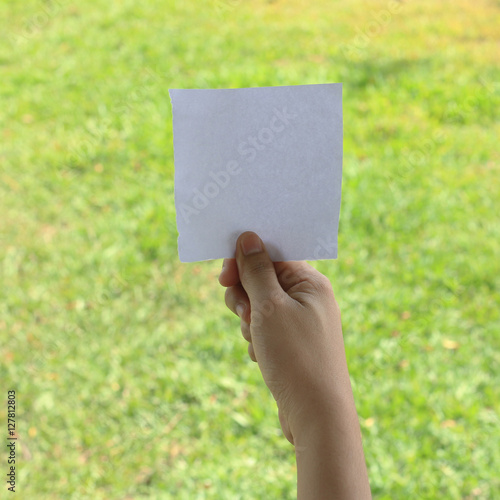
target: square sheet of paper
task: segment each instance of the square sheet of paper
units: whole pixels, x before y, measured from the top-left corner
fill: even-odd
[[[189,262],[234,257],[236,240],[241,233],[248,230],[256,232],[264,242],[273,261],[332,259],[337,258],[337,238],[341,197],[343,140],[342,105],[342,84],[328,84],[232,89],[170,89],[173,111],[174,155],[175,167],[175,199],[179,257],[182,262]]]

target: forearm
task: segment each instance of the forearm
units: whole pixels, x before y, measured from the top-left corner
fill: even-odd
[[[297,464],[297,492],[298,500],[370,500],[371,496],[358,419],[353,399],[348,394],[339,399],[330,411],[324,412],[321,418],[311,419],[309,424],[304,425],[302,431],[294,438]]]

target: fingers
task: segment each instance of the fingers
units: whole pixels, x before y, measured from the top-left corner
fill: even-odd
[[[244,339],[249,342],[248,353],[253,362],[257,362],[252,343],[250,327],[250,307],[248,297],[245,291],[240,282],[240,284],[230,287],[226,289],[225,298],[226,304],[231,311],[237,314],[236,310],[237,304],[244,304],[246,308],[240,322],[241,332]]]
[[[248,231],[241,234],[237,241],[236,250],[236,259],[240,280],[248,296],[251,303],[256,302],[258,303],[271,297],[277,298],[284,293],[278,281],[274,265],[269,256],[261,239],[253,232]]]
[[[277,262],[274,264],[278,280],[282,289],[286,292],[296,285],[304,281],[308,281],[311,276],[317,274],[317,270],[305,261],[288,261],[286,262]]]
[[[219,282],[222,286],[226,287],[233,286],[240,282],[240,280],[237,265],[235,259],[224,259],[222,268],[221,272],[219,276]]]
[[[294,286],[306,280],[312,275],[319,272],[305,261],[289,261],[285,262],[273,262],[277,277],[282,289],[286,292]],[[227,287],[234,286],[240,282],[240,278],[238,269],[236,259],[224,259],[223,264],[219,278],[219,282],[222,286]]]
[[[248,349],[248,355],[252,361],[257,362],[250,330],[251,314],[251,302],[258,305],[267,299],[278,300],[283,296],[288,300],[305,292],[300,284],[318,281],[320,274],[316,269],[304,261],[272,262],[261,239],[254,232],[244,232],[238,239],[236,246],[236,259],[224,259],[219,281],[222,286],[226,287],[225,300],[227,307],[235,314],[241,318],[240,326],[243,338],[249,342]]]
[[[225,296],[225,302],[228,308],[235,314],[248,323],[250,323],[250,304],[248,296],[241,283],[236,284],[238,285],[231,286],[226,289]],[[244,308],[241,317],[237,308],[240,304]]]
[[[251,361],[257,362],[257,361],[253,347],[253,344],[251,343],[249,343],[248,347],[248,351],[249,357],[253,360]]]
[[[251,343],[252,339],[251,340],[251,335],[250,326],[246,321],[242,320],[241,321],[241,326],[240,324],[241,332],[243,337],[246,341]]]

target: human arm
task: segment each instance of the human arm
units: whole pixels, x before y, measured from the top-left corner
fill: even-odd
[[[242,233],[237,242],[236,259],[226,259],[219,280],[226,289],[226,303],[233,312],[241,316],[241,329],[243,336],[249,343],[249,357],[258,364],[264,379],[277,403],[280,422],[285,436],[296,447],[298,500],[321,499],[346,499],[365,500],[371,497],[358,420],[346,361],[339,310],[329,280],[306,262],[272,262],[262,242],[255,233]]]

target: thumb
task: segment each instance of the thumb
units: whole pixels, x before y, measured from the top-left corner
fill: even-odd
[[[251,306],[259,303],[264,300],[274,298],[285,293],[282,288],[278,280],[274,266],[261,239],[253,232],[248,231],[241,234],[237,240],[236,249],[236,261],[238,268],[241,283],[249,298]]]

